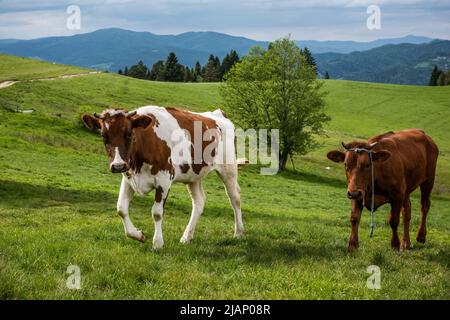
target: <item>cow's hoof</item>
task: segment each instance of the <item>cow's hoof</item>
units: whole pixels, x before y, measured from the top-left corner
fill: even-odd
[[[141,234],[139,238],[138,237],[138,241],[142,242],[140,243],[145,243],[147,239],[145,234],[143,233],[145,232],[140,231]]]
[[[422,233],[419,233],[417,236],[416,240],[418,241],[416,242],[422,243],[422,244],[426,242],[426,235]]]
[[[409,250],[411,246],[410,243],[410,241],[408,241],[402,240],[400,247],[401,252],[402,251]]]
[[[239,230],[241,231],[237,231],[235,232],[233,237],[236,239],[240,239],[241,238],[244,236],[244,230]]]
[[[180,243],[185,244],[187,244],[191,242],[192,238],[193,237],[190,237],[183,235],[180,240]]]
[[[144,243],[146,241],[146,237],[145,234],[141,231],[136,229],[132,232],[126,233],[126,236],[130,238],[138,241]]]
[[[352,239],[352,237],[350,237],[350,239],[348,243],[348,252],[353,252],[358,250],[359,246],[359,241],[356,239]]]
[[[164,243],[163,239],[155,239],[154,238],[153,243],[152,249],[156,251],[162,249],[164,245]]]
[[[393,240],[391,242],[391,248],[398,251],[400,250],[400,242],[398,239],[397,241]]]

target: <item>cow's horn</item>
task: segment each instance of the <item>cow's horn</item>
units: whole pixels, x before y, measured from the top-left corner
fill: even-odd
[[[137,112],[138,111],[131,111],[133,112],[128,112],[126,115],[126,117],[130,117],[134,116]]]
[[[370,145],[370,149],[371,149],[377,145],[378,143],[379,142],[375,142],[371,144]]]
[[[344,149],[348,150],[349,149],[347,145],[346,147],[346,144],[343,142],[341,142],[342,145]]]
[[[96,113],[94,113],[94,117],[98,119],[104,119],[104,116],[102,115],[100,115]]]

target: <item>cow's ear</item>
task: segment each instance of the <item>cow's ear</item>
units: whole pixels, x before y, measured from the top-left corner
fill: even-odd
[[[391,153],[389,151],[385,150],[381,150],[379,151],[374,153],[373,156],[373,160],[376,161],[384,162],[385,161],[391,157]]]
[[[82,116],[82,121],[86,127],[92,130],[98,130],[101,128],[100,119],[97,118],[87,114]]]
[[[330,160],[337,163],[344,162],[345,158],[345,153],[342,152],[337,150],[335,150],[328,152],[327,157]]]
[[[132,118],[132,127],[135,128],[145,128],[150,125],[153,121],[153,118],[149,116],[145,115],[141,115]]]

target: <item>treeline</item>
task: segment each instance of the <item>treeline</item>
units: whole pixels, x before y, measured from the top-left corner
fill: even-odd
[[[176,55],[174,52],[169,53],[166,61],[160,60],[153,64],[152,68],[150,69],[141,61],[129,68],[127,67],[118,71],[119,74],[140,79],[173,82],[219,82],[223,80],[224,76],[236,63],[240,62],[240,58],[235,50],[231,50],[224,58],[221,62],[218,57],[211,54],[206,64],[203,66],[197,61],[194,68],[180,64]]]
[[[435,65],[430,76],[429,85],[432,86],[446,86],[450,84],[450,70],[446,71],[441,70],[436,66]]]

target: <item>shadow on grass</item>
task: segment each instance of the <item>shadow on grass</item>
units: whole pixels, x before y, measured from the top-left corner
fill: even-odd
[[[300,242],[287,239],[282,239],[276,240],[264,238],[259,238],[246,236],[244,239],[229,239],[220,241],[210,245],[214,247],[214,251],[208,246],[201,249],[197,248],[193,254],[202,256],[215,262],[232,260],[238,257],[243,258],[247,263],[261,265],[273,265],[278,263],[287,264],[293,264],[297,263],[301,260],[306,259],[330,261],[341,258],[347,255],[346,246],[343,244],[334,244],[328,243],[318,244],[313,241],[308,242],[304,241]]]
[[[304,181],[317,184],[324,184],[338,188],[345,188],[346,186],[345,181],[335,178],[318,175],[314,173],[301,171],[297,171],[286,169],[285,171],[279,174],[282,178],[294,180],[299,181]]]
[[[64,189],[46,185],[47,186],[4,180],[0,180],[0,198],[3,205],[8,207],[21,208],[42,208],[56,205],[58,203],[69,203],[79,205],[97,203],[104,204],[105,202],[114,204],[117,199],[117,196],[111,193],[100,191],[69,189]]]
[[[310,258],[314,260],[333,260],[347,254],[343,246],[328,244],[320,244],[301,242],[302,243],[287,241],[252,241],[255,239],[250,239],[247,243],[246,260],[250,263],[268,265],[276,263],[295,263],[300,260]]]

